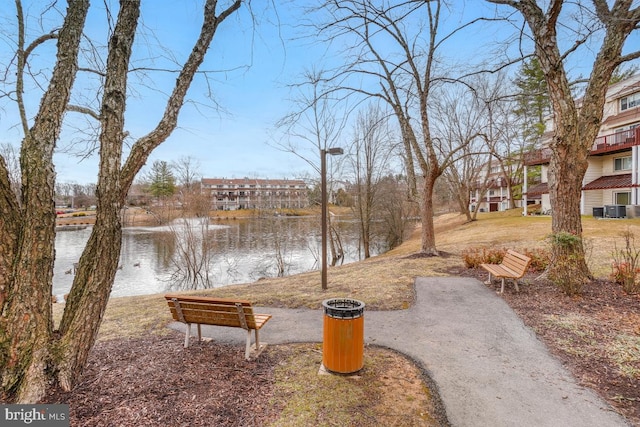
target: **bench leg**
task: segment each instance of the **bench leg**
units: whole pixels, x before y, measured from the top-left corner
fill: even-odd
[[[186,325],[186,332],[185,337],[184,348],[187,348],[189,345],[189,341],[191,333],[191,325],[192,324],[188,323]]]
[[[492,281],[491,273],[489,271],[488,276],[488,280],[483,284],[490,285],[491,285]]]
[[[517,292],[519,292],[518,279],[514,279],[514,281],[515,287]]]
[[[202,341],[201,328],[201,324],[198,323],[197,326],[198,341]]]
[[[248,360],[250,359],[251,341],[251,330],[249,329],[247,329],[247,335],[245,353],[245,359]]]
[[[505,279],[503,278],[502,277],[501,286],[500,294],[502,294],[504,290],[505,283]]]

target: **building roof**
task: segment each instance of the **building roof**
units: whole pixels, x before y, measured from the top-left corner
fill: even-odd
[[[619,174],[617,175],[603,176],[583,186],[583,190],[599,190],[606,189],[627,188],[637,186],[632,184],[632,179],[631,174]],[[526,194],[530,197],[535,197],[549,193],[548,183],[540,183],[529,189]]]
[[[526,193],[527,196],[532,197],[538,197],[542,195],[542,194],[546,194],[549,193],[548,184],[548,183],[544,182],[546,183],[540,183],[536,185],[529,189]]]
[[[640,107],[635,107],[626,110],[618,114],[610,115],[603,121],[603,125],[614,125],[620,123],[625,123],[640,120]]]
[[[607,91],[609,97],[614,98],[620,98],[627,95],[631,94],[640,90],[640,73],[625,80],[610,85]]]
[[[618,175],[603,176],[587,184],[583,188],[583,190],[597,190],[606,189],[625,188],[632,187],[632,178],[631,174],[620,174]]]

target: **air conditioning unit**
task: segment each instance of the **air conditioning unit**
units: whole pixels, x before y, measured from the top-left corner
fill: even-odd
[[[596,218],[603,218],[604,216],[604,207],[593,207],[593,217]]]
[[[626,216],[626,206],[624,205],[605,205],[605,216],[609,218],[625,218]]]

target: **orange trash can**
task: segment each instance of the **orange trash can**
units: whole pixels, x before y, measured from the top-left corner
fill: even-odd
[[[323,364],[326,370],[337,373],[345,374],[357,372],[362,369],[364,362],[363,358],[364,344],[364,318],[363,314],[365,305],[362,301],[350,299],[331,299],[323,301],[324,314],[323,331]]]

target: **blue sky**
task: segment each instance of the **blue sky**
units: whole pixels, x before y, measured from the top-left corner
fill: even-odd
[[[211,82],[216,101],[225,111],[216,110],[203,95],[209,89],[201,77],[195,81],[188,95],[189,102],[184,106],[179,119],[179,127],[167,141],[154,152],[147,165],[156,160],[171,161],[190,156],[199,162],[201,174],[206,177],[227,177],[294,178],[315,173],[309,164],[290,153],[272,147],[282,136],[273,125],[292,109],[291,94],[287,85],[297,81],[305,68],[322,67],[338,59],[327,57],[324,47],[310,39],[300,39],[299,23],[305,18],[299,8],[304,1],[275,0],[277,15],[269,1],[253,2],[253,20],[246,9],[223,22],[201,69],[217,70]],[[141,29],[145,36],[138,38],[135,65],[170,67],[159,59],[150,62],[148,54],[160,46],[175,53],[177,61],[183,61],[198,33],[200,24],[201,1],[143,0]],[[169,92],[175,76],[166,72],[146,77],[129,98],[126,127],[133,137],[141,137],[154,127],[164,108],[164,98],[158,95],[158,90],[149,90],[150,80],[163,92]],[[513,29],[486,23],[475,27],[449,40],[446,54],[460,63],[459,70],[480,60],[483,47],[492,42],[504,39]],[[59,182],[96,183],[96,155],[83,159],[59,152],[55,158]],[[488,16],[495,7],[484,2],[465,2],[455,1],[448,24],[451,28],[462,23],[461,12],[467,17],[481,13]],[[20,143],[20,136],[14,126],[17,121],[9,106],[5,103],[0,113],[0,142]],[[86,31],[99,43],[107,43],[102,2],[94,2]],[[1,25],[9,27],[15,14],[12,2],[1,2],[0,9]],[[60,147],[66,146],[75,137],[65,132]],[[5,35],[0,41],[5,43],[0,49],[6,51],[2,58],[6,62],[8,39]],[[31,20],[32,35],[38,34],[37,20]],[[34,112],[40,99],[34,98],[31,105]],[[347,130],[342,137],[346,146],[350,134]],[[68,115],[69,123],[78,120],[78,116]]]
[[[310,172],[308,164],[292,154],[280,151],[267,144],[275,122],[289,109],[287,84],[293,81],[304,65],[314,55],[308,47],[300,48],[299,44],[284,40],[279,31],[289,31],[287,26],[278,27],[273,23],[263,21],[275,19],[271,10],[263,11],[256,8],[257,23],[251,23],[246,9],[222,23],[201,70],[226,70],[213,73],[212,90],[220,109],[211,106],[211,101],[202,96],[208,89],[203,78],[196,78],[188,95],[189,102],[183,108],[179,118],[179,126],[167,141],[158,148],[147,162],[148,167],[155,160],[173,161],[183,157],[192,157],[198,161],[201,174],[206,177],[234,177],[293,178]],[[142,11],[146,33],[152,31],[164,48],[180,52],[176,56],[183,61],[197,35],[201,21],[199,7],[191,4],[179,11],[174,11],[175,1],[145,2],[149,8]],[[156,98],[152,92],[145,92],[143,99],[132,99],[128,109],[128,128],[133,136],[141,136],[150,130],[157,122],[164,106],[164,99]],[[71,176],[87,168],[69,161],[61,162],[58,171],[60,176]],[[161,89],[168,93],[176,75],[162,74],[153,76],[168,82]],[[78,181],[86,181],[90,177],[84,174],[85,178],[72,178]]]

